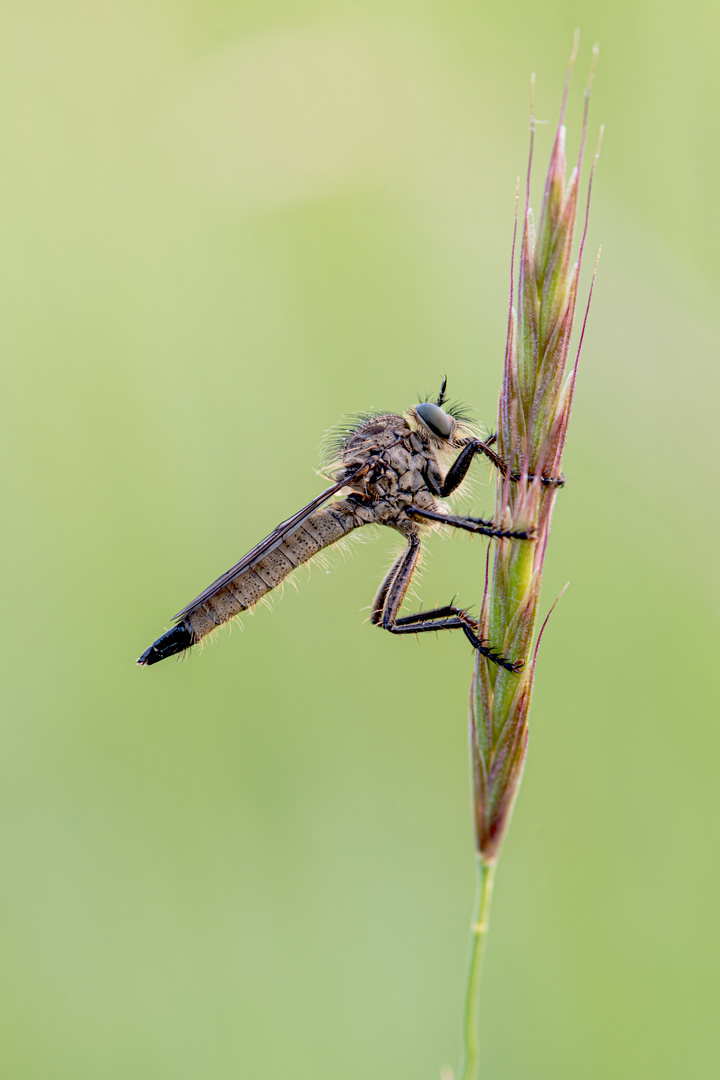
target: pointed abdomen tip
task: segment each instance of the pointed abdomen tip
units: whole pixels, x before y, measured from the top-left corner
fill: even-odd
[[[167,631],[156,640],[136,661],[137,666],[150,666],[170,656],[183,652],[194,643],[191,631],[182,623]]]

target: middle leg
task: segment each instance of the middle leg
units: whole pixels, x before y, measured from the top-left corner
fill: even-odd
[[[497,527],[492,522],[485,519],[458,515],[449,515],[412,505],[406,510],[410,515],[427,519],[475,533],[501,539],[531,540],[535,537],[533,531],[508,530]]]

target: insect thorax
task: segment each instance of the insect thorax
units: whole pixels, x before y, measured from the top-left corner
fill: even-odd
[[[358,481],[350,485],[363,499],[371,503],[378,521],[395,523],[406,518],[405,510],[411,503],[429,509],[437,506],[432,492],[439,493],[442,475],[434,448],[400,416],[390,414],[370,418],[362,423],[344,442],[342,453],[342,466],[336,477],[341,480],[343,473],[349,475],[367,462],[372,462],[369,472]]]

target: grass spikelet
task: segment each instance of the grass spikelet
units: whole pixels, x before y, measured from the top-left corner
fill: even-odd
[[[495,520],[512,530],[534,530],[536,541],[497,540],[486,564],[486,582],[480,617],[480,636],[490,641],[499,652],[522,666],[518,673],[506,671],[477,653],[471,689],[469,722],[478,878],[475,912],[472,920],[470,962],[465,1015],[465,1044],[461,1080],[476,1080],[479,1066],[479,976],[486,935],[494,870],[522,777],[528,742],[528,715],[532,697],[537,651],[534,641],[544,562],[554,506],[563,481],[561,470],[585,324],[573,362],[569,355],[587,221],[577,255],[573,257],[575,230],[590,91],[597,53],[595,48],[586,90],[580,149],[576,165],[567,178],[564,116],[570,77],[579,41],[576,33],[545,185],[540,219],[536,229],[530,201],[530,172],[535,132],[534,117],[531,112],[531,139],[517,276],[513,254],[503,382],[498,411],[498,454],[510,468],[497,476]],[[587,207],[597,157],[590,172]]]

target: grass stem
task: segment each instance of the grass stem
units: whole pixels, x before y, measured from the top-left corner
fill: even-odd
[[[480,980],[484,951],[488,928],[490,907],[495,869],[495,862],[487,863],[478,855],[476,890],[471,927],[469,962],[465,1006],[464,1035],[465,1036],[464,1059],[460,1072],[460,1080],[477,1080],[479,1073],[480,1049],[479,1027],[480,1011],[479,1006]]]

